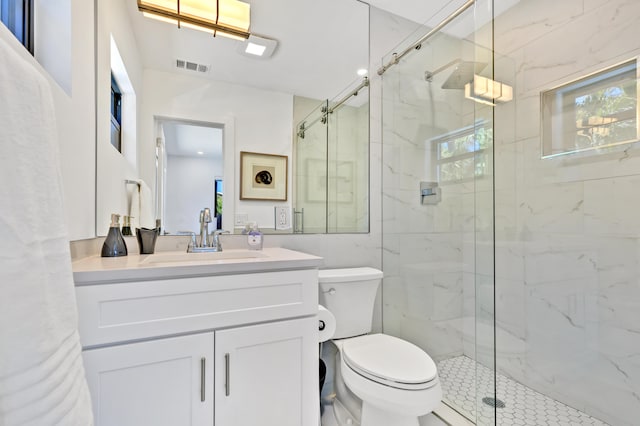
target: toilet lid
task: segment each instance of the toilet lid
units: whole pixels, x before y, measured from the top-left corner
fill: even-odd
[[[350,339],[344,342],[342,354],[346,364],[356,372],[377,382],[400,388],[411,389],[423,389],[431,386],[431,382],[437,378],[437,369],[435,364],[428,354],[418,347],[406,341],[385,334],[373,334]]]

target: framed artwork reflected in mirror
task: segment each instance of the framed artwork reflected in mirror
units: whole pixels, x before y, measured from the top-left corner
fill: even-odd
[[[240,152],[240,200],[254,200],[287,201],[287,179],[288,157],[280,155],[267,154],[248,152]]]

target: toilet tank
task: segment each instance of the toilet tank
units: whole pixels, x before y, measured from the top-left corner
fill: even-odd
[[[383,276],[382,271],[369,267],[337,269],[319,270],[319,303],[329,309],[336,319],[336,330],[333,338],[336,339],[356,336],[369,333],[372,327],[373,311],[377,290]]]

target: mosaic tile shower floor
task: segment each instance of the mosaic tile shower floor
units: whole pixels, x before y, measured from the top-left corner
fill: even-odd
[[[586,425],[607,426],[607,424],[586,414],[552,399],[500,374],[497,374],[497,398],[504,403],[504,408],[497,408],[497,425],[548,426],[582,426]],[[484,397],[493,397],[493,371],[477,363],[466,356],[459,356],[438,362],[438,370],[443,388],[444,400],[462,414],[472,420],[476,420],[476,397],[475,390],[476,370],[480,382],[478,388],[480,399]],[[478,425],[494,425],[494,408],[481,402],[477,420]]]

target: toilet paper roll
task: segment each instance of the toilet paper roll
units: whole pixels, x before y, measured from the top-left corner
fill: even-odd
[[[331,339],[335,333],[336,325],[336,321],[334,315],[322,305],[318,305],[318,310],[319,342],[324,342]]]

